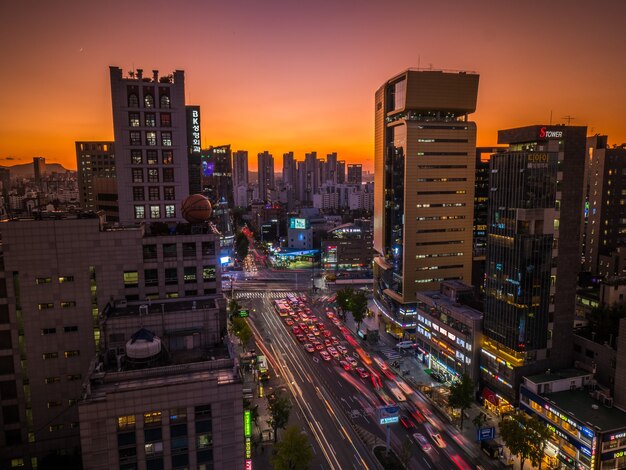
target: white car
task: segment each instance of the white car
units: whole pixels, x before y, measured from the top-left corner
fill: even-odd
[[[339,353],[335,348],[331,346],[332,347],[328,347],[328,354],[329,352],[331,356],[335,358],[339,358]]]
[[[424,426],[429,435],[436,445],[441,448],[445,448],[446,447],[446,443],[445,442],[439,433],[435,431],[433,427],[429,424],[424,424]]]
[[[427,451],[431,449],[432,447],[425,437],[420,433],[415,433],[414,432],[413,437],[418,443],[422,449],[423,451]]]
[[[395,348],[402,349],[408,349],[412,348],[414,343],[411,341],[401,341],[395,345]]]
[[[356,360],[350,356],[346,356],[345,359],[345,361],[349,363],[352,367],[356,367],[358,364]]]
[[[345,347],[341,345],[337,345],[336,347],[337,351],[343,355],[349,354],[348,353],[348,349]]]

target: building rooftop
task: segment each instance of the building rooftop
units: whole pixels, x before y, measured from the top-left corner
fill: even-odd
[[[425,291],[416,293],[418,301],[425,301],[433,306],[442,307],[447,309],[454,313],[459,314],[469,319],[478,320],[483,318],[483,313],[466,305],[455,302],[438,291]]]
[[[123,301],[109,304],[104,308],[103,313],[106,317],[112,317],[136,315],[155,315],[165,313],[186,312],[191,310],[208,309],[216,308],[215,296],[199,296],[192,299],[194,300],[184,299],[162,299],[154,301],[136,302],[129,304]]]
[[[592,397],[587,391],[581,390],[570,390],[544,395],[548,400],[557,407],[566,413],[574,417],[578,420],[604,432],[612,430],[626,428],[626,413],[614,407],[609,408],[605,406],[600,402]]]
[[[562,369],[552,372],[548,372],[525,377],[527,380],[536,384],[555,381],[560,380],[587,376],[591,374],[587,371],[583,371],[578,369]]]

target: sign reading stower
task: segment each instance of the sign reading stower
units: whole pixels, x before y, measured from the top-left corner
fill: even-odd
[[[386,406],[381,406],[377,408],[378,412],[379,425],[385,425],[399,422],[399,418],[398,414],[400,408],[396,405],[390,405]]]

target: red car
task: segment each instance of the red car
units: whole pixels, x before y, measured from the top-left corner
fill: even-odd
[[[315,349],[319,351],[323,350],[325,347],[322,343],[318,342],[317,341],[314,345]]]
[[[305,350],[310,353],[313,353],[315,351],[315,347],[311,344],[310,343],[306,343],[304,346]]]
[[[317,326],[319,329],[319,330],[323,330],[325,329],[325,325],[321,322],[319,322],[318,321]]]
[[[401,415],[400,417],[400,421],[404,428],[408,430],[411,430],[415,428],[415,426],[411,419],[406,415]]]
[[[369,372],[365,370],[365,369],[361,367],[357,367],[356,370],[359,375],[361,378],[365,378],[369,377]]]
[[[344,370],[349,371],[352,369],[351,365],[349,364],[345,361],[341,360],[340,363]]]
[[[332,336],[332,333],[328,330],[323,330],[322,333],[324,336],[324,337],[328,338]]]
[[[285,320],[285,322],[288,326],[292,326],[294,323],[294,322],[291,318],[287,317]]]
[[[307,339],[304,335],[300,334],[298,335],[296,335],[297,340],[301,342],[305,342]]]
[[[302,333],[301,329],[297,326],[293,326],[292,330],[294,334],[298,335]]]

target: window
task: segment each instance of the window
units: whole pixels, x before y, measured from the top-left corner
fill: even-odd
[[[157,151],[155,150],[148,150],[147,153],[147,164],[150,165],[156,165],[158,164],[158,160]]]
[[[65,325],[64,330],[65,333],[78,332],[78,326],[66,326]]]
[[[132,171],[132,182],[135,183],[142,183],[143,181],[143,170],[139,168],[133,168]]]
[[[157,259],[157,246],[153,244],[149,245],[144,245],[143,248],[143,258],[144,260],[148,260]]]
[[[41,329],[41,335],[47,335],[56,334],[56,328],[45,328]]]
[[[162,188],[164,189],[164,200],[175,200],[175,189],[176,188],[167,186],[167,187]]]
[[[156,132],[152,131],[148,131],[147,133],[146,131],[146,145],[152,146],[156,146],[157,144],[156,136]]]
[[[130,135],[130,145],[141,145],[141,132],[137,131],[131,131],[129,137]]]
[[[132,93],[128,95],[128,107],[134,108],[139,107],[139,102],[138,97],[136,94]]]
[[[161,127],[171,127],[171,114],[169,113],[161,113],[160,116],[160,123]]]
[[[69,374],[65,377],[68,381],[72,381],[81,380],[82,378],[82,374],[78,373],[79,374]]]
[[[149,192],[149,200],[152,201],[158,201],[160,198],[160,188],[158,187],[152,186],[148,188]]]
[[[182,244],[183,250],[183,257],[186,258],[195,258],[196,256],[196,244],[193,242],[187,242]]]
[[[146,456],[158,453],[162,453],[163,449],[163,445],[162,441],[156,442],[151,442],[146,439],[146,440],[145,449]]]
[[[156,411],[152,412],[144,413],[143,418],[144,416],[144,425],[160,425],[161,423],[161,412],[159,411]]]
[[[203,257],[208,256],[214,256],[215,254],[215,247],[214,242],[202,242],[202,255]]]
[[[162,160],[164,165],[172,165],[173,163],[173,151],[171,150],[163,150],[162,153]]]
[[[123,275],[123,279],[125,287],[127,288],[138,287],[138,272],[136,271],[124,271]]]
[[[39,303],[38,305],[38,309],[41,310],[50,309],[54,308],[54,304],[52,303]]]
[[[132,127],[139,127],[140,125],[140,114],[137,112],[130,112],[129,115],[129,126]]]
[[[212,446],[212,434],[210,433],[205,433],[207,434],[202,434],[197,436],[197,448],[200,449]]]
[[[144,271],[145,285],[148,286],[153,286],[158,285],[158,270],[156,269],[145,269]]]
[[[48,377],[44,379],[44,383],[46,384],[50,384],[59,383],[60,381],[60,377],[56,376],[54,377]]]
[[[169,96],[165,95],[162,95],[160,98],[160,107],[162,108],[166,108],[166,109],[170,108],[170,100]]]
[[[58,283],[63,283],[74,282],[74,276],[60,276],[58,280],[60,282]]]
[[[52,408],[60,406],[62,406],[62,402],[60,401],[54,400],[56,401],[49,401],[47,402],[47,406],[48,408]]]
[[[184,282],[187,283],[193,283],[197,282],[197,273],[195,265],[190,267],[184,267]]]
[[[164,244],[163,245],[163,257],[166,258],[176,258],[177,256],[177,251],[176,244],[172,243],[166,243]]]
[[[50,359],[54,359],[58,358],[58,353],[56,352],[49,352],[47,353],[43,353],[42,358],[45,360]]]
[[[179,424],[173,425],[170,426],[170,434],[172,438],[179,437],[187,436],[187,425],[188,424],[184,423],[183,424]]]
[[[208,405],[204,405],[196,406],[195,409],[195,415],[196,419],[200,418],[202,419],[206,418],[210,418],[212,415],[211,410],[211,406],[209,403]]]
[[[172,133],[170,132],[161,132],[161,140],[162,146],[171,147],[172,145]]]
[[[212,282],[216,281],[216,270],[214,265],[209,265],[207,266],[203,266],[203,280],[208,282]]]
[[[136,201],[144,201],[145,199],[144,187],[133,187],[133,200]]]
[[[188,409],[180,407],[182,408],[177,408],[170,410],[170,421],[173,422],[181,422],[186,421],[187,417],[187,410]]]
[[[131,152],[131,164],[134,165],[140,165],[143,163],[142,152],[141,150],[137,149],[132,149]]]
[[[71,308],[76,306],[76,302],[74,301],[61,301],[60,304],[61,308]]]
[[[40,278],[36,278],[36,284],[44,284],[51,283],[51,278],[49,277],[42,277]]]
[[[174,169],[172,168],[163,168],[163,182],[174,182]]]
[[[156,117],[154,113],[146,113],[145,116],[145,126],[148,127],[156,127]]]
[[[158,205],[150,205],[150,218],[155,219],[161,218],[160,217],[160,206]]]
[[[166,268],[165,271],[165,284],[168,285],[174,285],[178,283],[177,272],[177,268]]]
[[[59,431],[63,429],[63,424],[58,424],[54,425],[50,425],[49,428],[49,432],[54,432]]]
[[[158,169],[154,168],[149,168],[148,171],[148,182],[151,183],[158,183],[159,181],[158,173]]]
[[[64,357],[67,358],[76,357],[80,355],[80,351],[78,350],[70,350],[64,352]]]
[[[176,218],[175,205],[169,204],[167,205],[165,205],[165,217],[168,218]]]
[[[154,108],[154,96],[150,94],[146,94],[144,97],[144,106],[147,108]]]

